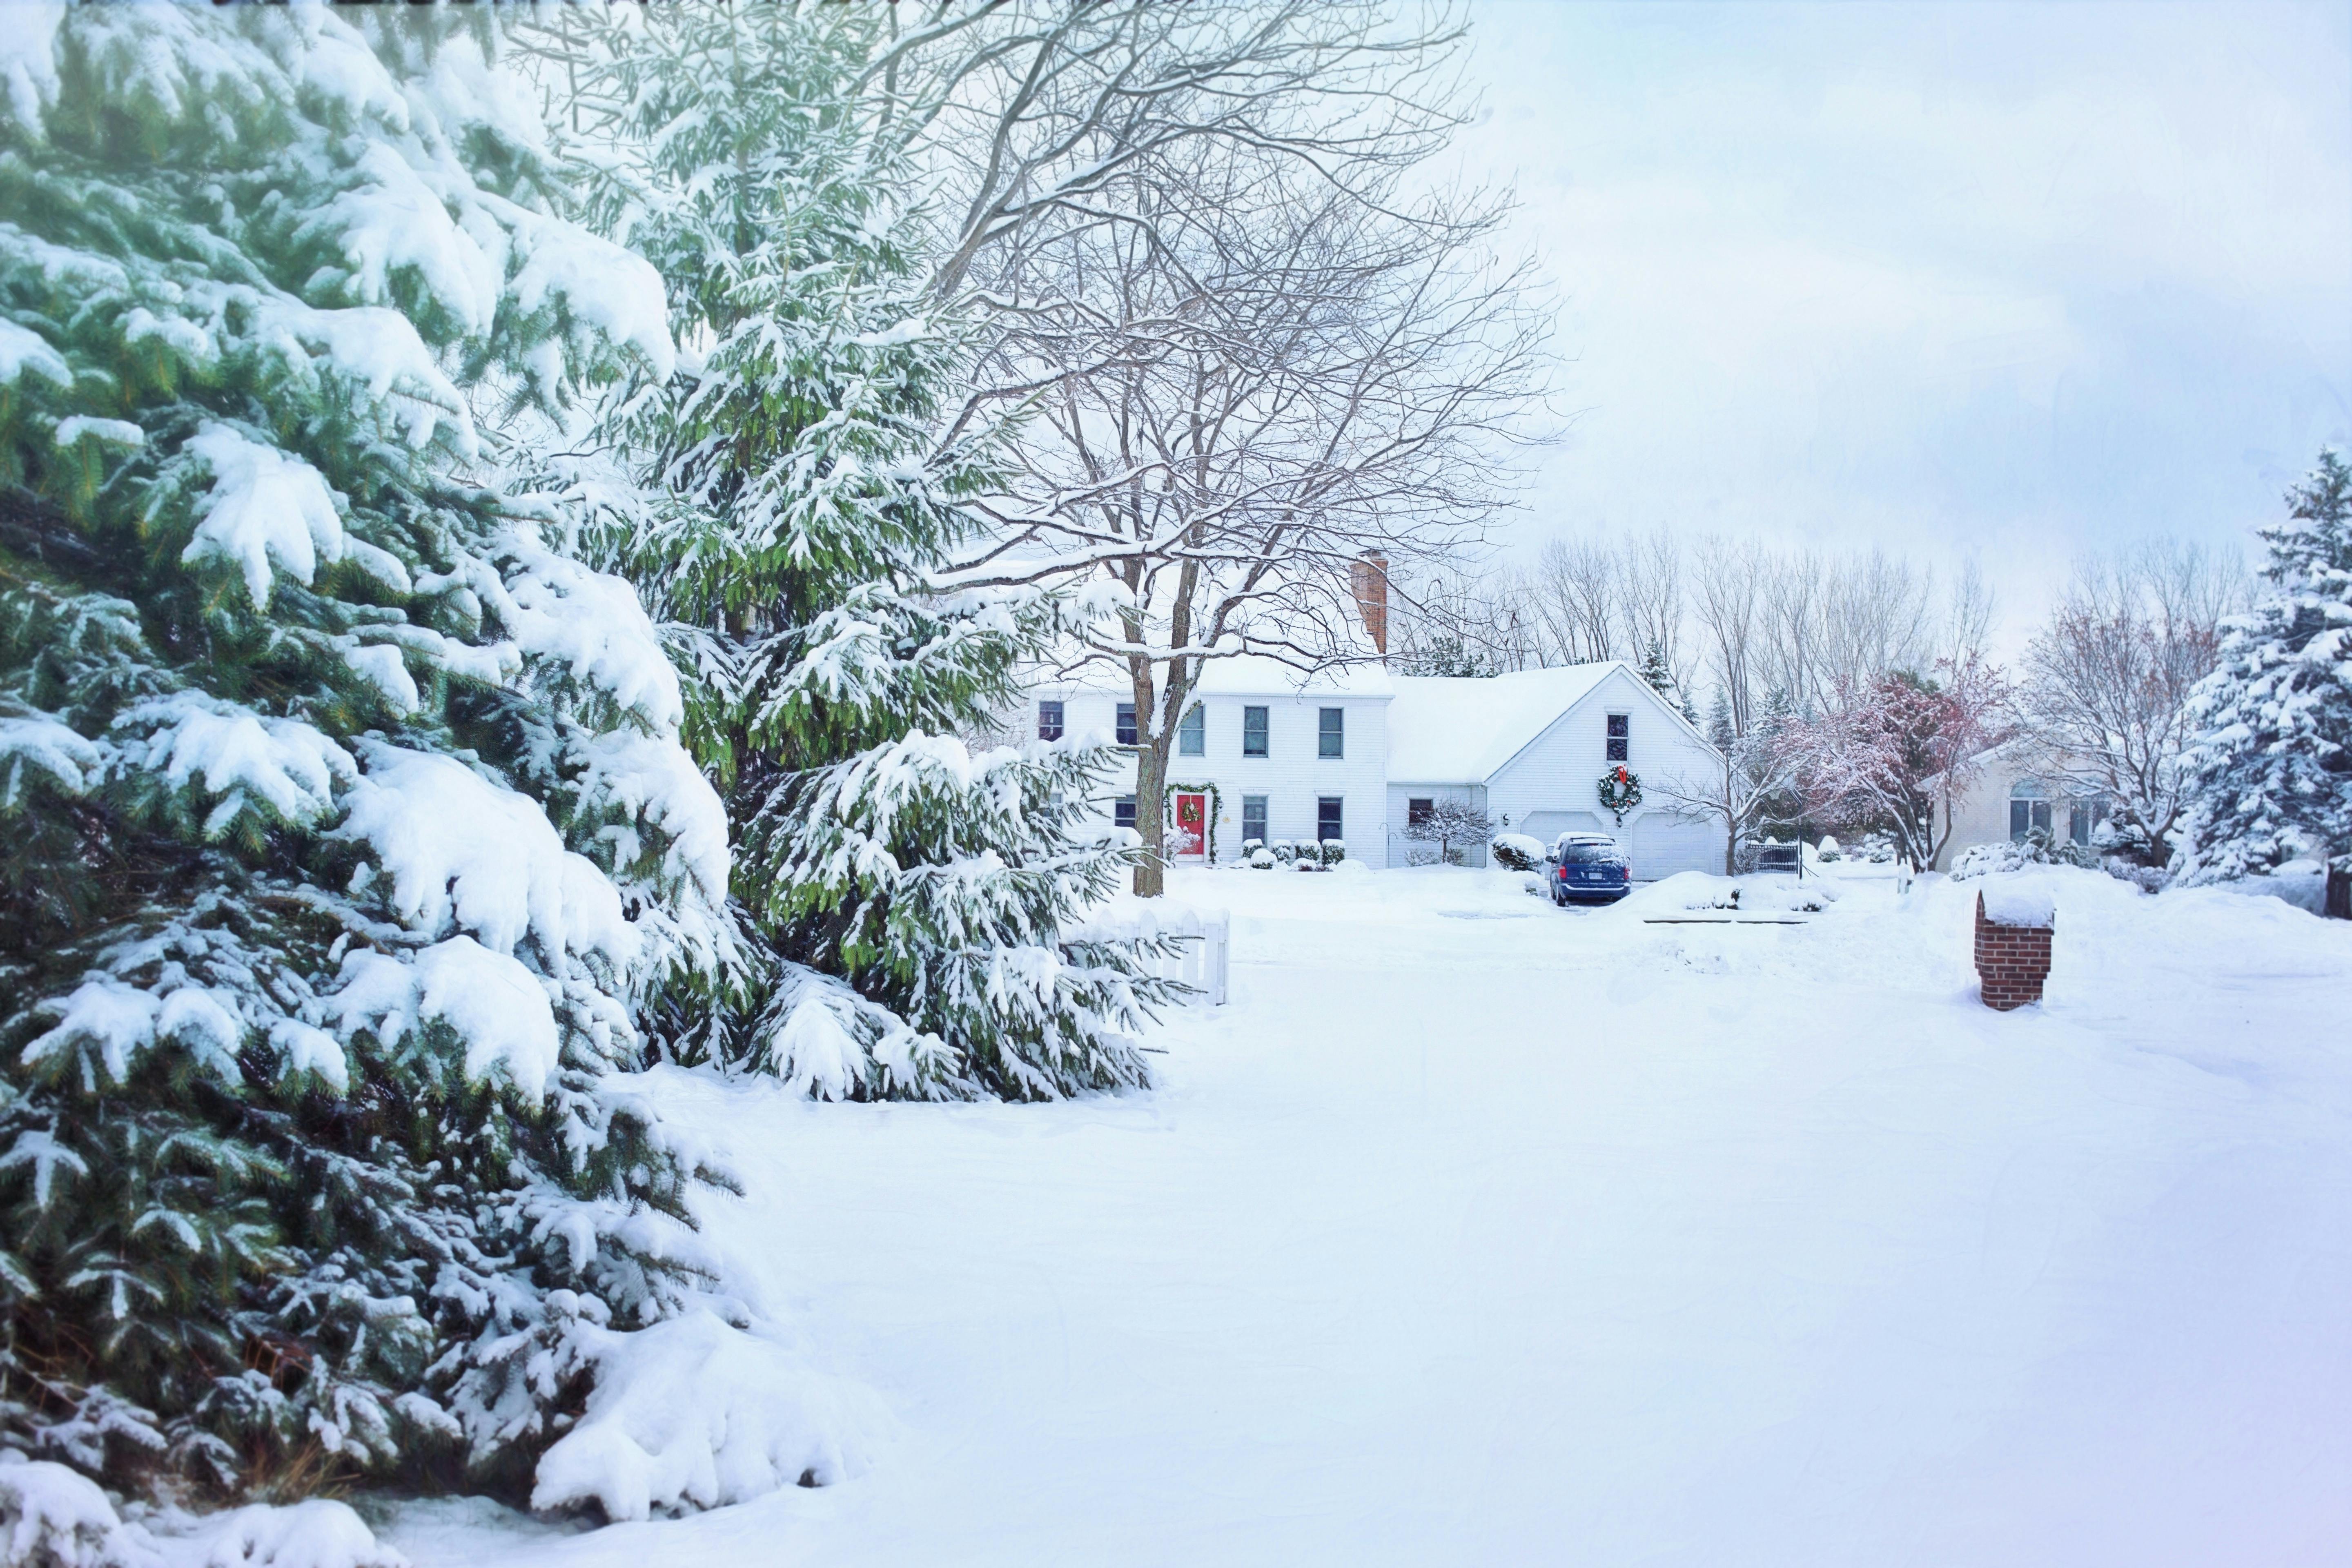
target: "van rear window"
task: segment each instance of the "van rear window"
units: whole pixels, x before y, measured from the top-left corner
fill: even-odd
[[[1609,865],[1622,864],[1623,856],[1614,846],[1590,844],[1570,844],[1561,847],[1560,863],[1573,865]]]

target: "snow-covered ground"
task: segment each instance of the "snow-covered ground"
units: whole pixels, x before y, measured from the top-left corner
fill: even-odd
[[[408,1504],[383,1531],[420,1566],[667,1564],[2320,1564],[2352,1556],[2352,931],[2270,900],[2209,892],[2146,897],[2091,872],[2057,872],[2057,959],[2045,1005],[2002,1016],[1979,1005],[1969,966],[1969,887],[1858,879],[1809,925],[1646,925],[1655,889],[1610,911],[1558,911],[1504,872],[1180,873],[1177,897],[1233,909],[1233,1004],[1161,1030],[1165,1086],[1151,1096],[1046,1107],[808,1107],[769,1085],[657,1074],[666,1108],[731,1146],[750,1193],[707,1205],[709,1227],[826,1369],[873,1388],[891,1413],[859,1478],[698,1516],[592,1531],[545,1526],[478,1503]]]

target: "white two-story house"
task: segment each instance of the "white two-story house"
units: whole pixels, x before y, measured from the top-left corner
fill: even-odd
[[[1407,837],[1407,828],[1447,797],[1485,809],[1497,828],[1549,841],[1568,831],[1608,832],[1626,846],[1640,880],[1686,870],[1721,871],[1725,847],[1721,824],[1676,811],[1654,793],[1619,816],[1602,807],[1596,786],[1603,773],[1622,765],[1637,779],[1704,778],[1722,766],[1716,751],[1626,664],[1612,662],[1479,679],[1408,678],[1370,663],[1312,676],[1255,656],[1209,661],[1169,762],[1168,847],[1176,863],[1234,862],[1244,840],[1343,840],[1349,858],[1376,868],[1407,863],[1427,847]],[[1034,686],[1024,721],[1040,739],[1088,735],[1131,745],[1137,734],[1129,690],[1107,668]],[[1134,822],[1133,772],[1126,773],[1105,805],[1121,825]]]
[[[1392,680],[1377,663],[1324,672],[1310,678],[1269,658],[1245,656],[1208,660],[1169,760],[1168,850],[1177,864],[1237,860],[1244,840],[1342,840],[1349,857],[1385,866],[1387,720]],[[1128,688],[1107,668],[1032,687],[1029,718],[1039,739],[1097,735],[1115,743],[1134,743],[1137,724]],[[1130,766],[1108,804],[1122,826],[1134,822],[1133,773]]]

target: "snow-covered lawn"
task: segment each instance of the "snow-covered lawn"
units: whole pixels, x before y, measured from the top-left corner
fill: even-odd
[[[1968,887],[1860,879],[1808,926],[1644,925],[1638,908],[1560,912],[1501,872],[1180,874],[1176,896],[1234,910],[1233,1004],[1162,1029],[1164,1087],[1152,1096],[1045,1107],[808,1107],[767,1086],[660,1074],[665,1106],[732,1148],[750,1194],[709,1204],[709,1226],[825,1369],[873,1388],[891,1413],[858,1479],[689,1518],[577,1532],[467,1502],[409,1505],[387,1531],[419,1564],[2245,1564],[2341,1563],[2352,1557],[2352,931],[2268,900],[2210,892],[2145,898],[2093,873],[2059,873],[2056,964],[2045,1006],[2000,1016],[1974,999]]]

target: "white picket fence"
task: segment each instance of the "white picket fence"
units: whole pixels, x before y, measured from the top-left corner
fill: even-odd
[[[1160,935],[1180,938],[1173,953],[1144,960],[1148,970],[1163,978],[1178,981],[1192,990],[1185,1001],[1193,1005],[1222,1006],[1227,1000],[1231,917],[1226,912],[1172,906],[1160,900],[1121,898],[1096,911],[1076,931],[1108,940],[1144,940]]]

